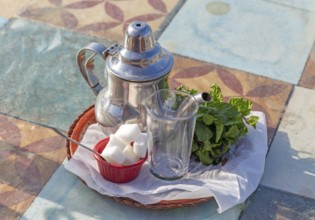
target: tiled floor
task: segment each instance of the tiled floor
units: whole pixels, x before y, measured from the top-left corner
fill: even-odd
[[[49,129],[20,120],[2,115],[0,115],[0,171],[1,175],[0,190],[0,219],[10,219],[22,216],[31,203],[42,189],[63,160],[66,154],[64,147],[63,149],[64,139],[57,137],[55,133]]]
[[[52,24],[60,27],[103,37],[119,41],[123,40],[124,30],[129,23],[136,20],[140,20],[150,22],[150,27],[156,31],[167,15],[176,5],[177,1],[173,0],[169,1],[144,1],[140,0],[130,1],[124,0],[120,1],[110,0],[95,0],[89,1],[67,0],[60,0],[42,1],[36,0],[20,14],[20,16]]]
[[[30,0],[19,0],[10,2],[6,0],[0,0],[1,10],[0,17],[6,18],[9,19],[13,17],[15,17],[19,15],[22,10],[28,6],[31,2]]]
[[[315,91],[299,87],[295,87],[294,91],[283,116],[283,118],[271,147],[266,164],[266,171],[261,183],[263,185],[277,189],[315,199],[315,186],[314,182],[315,172],[315,146],[311,138],[314,134],[315,128],[315,121],[314,117],[315,109],[315,103],[309,100],[315,100]],[[282,181],[285,180],[293,180],[297,178],[298,176],[299,181]]]
[[[0,26],[4,25],[7,21],[8,20],[4,18],[0,18]]]
[[[262,186],[260,186],[256,191],[256,193],[250,198],[248,203],[246,204],[245,211],[240,218],[241,220],[254,219],[292,219],[307,220],[314,219],[315,211],[314,206],[315,208],[314,200],[286,192]]]
[[[223,94],[227,100],[230,96],[242,96],[251,99],[254,104],[254,110],[265,112],[267,118],[269,143],[272,140],[281,115],[285,107],[288,98],[292,89],[292,85],[281,81],[268,79],[268,78],[247,73],[246,72],[208,63],[202,62],[187,58],[176,56],[173,70],[170,76],[170,84],[172,88],[183,84],[201,91],[207,91],[209,88],[210,82],[218,84],[223,91]]]
[[[48,219],[53,215],[57,219],[102,219],[106,213],[106,219],[160,218],[169,219],[216,219],[315,219],[315,140],[314,136],[315,126],[315,45],[315,0],[250,0],[246,1],[218,0],[87,0],[22,0],[16,1],[0,0],[0,40],[2,47],[0,54],[0,204],[0,219],[36,219]],[[175,63],[169,78],[172,87],[182,84],[201,90],[208,90],[210,83],[216,83],[222,88],[225,98],[232,96],[243,96],[254,101],[253,109],[265,112],[267,119],[269,147],[264,175],[260,186],[244,205],[238,206],[220,215],[216,212],[217,204],[212,201],[194,207],[164,211],[143,210],[119,204],[90,190],[79,180],[64,169],[62,162],[65,158],[64,141],[44,126],[54,126],[66,131],[76,116],[93,103],[95,98],[79,73],[75,58],[77,51],[89,42],[96,41],[108,46],[113,42],[122,42],[124,28],[133,20],[142,20],[149,23],[162,45],[174,53]],[[104,78],[102,61],[98,61],[96,67],[100,78]],[[86,198],[77,202],[83,192]],[[58,192],[52,191],[57,186]]]
[[[84,45],[93,39],[83,36],[77,35],[73,32],[58,29],[42,24],[22,19],[12,19],[0,30],[0,38],[3,45],[4,49],[0,51],[0,55],[4,64],[1,74],[1,80],[4,86],[0,86],[0,91],[2,95],[0,104],[2,113],[14,116],[26,120],[41,124],[54,126],[66,130],[69,125],[82,110],[93,103],[94,96],[86,85],[82,77],[78,74],[75,59],[76,52]],[[109,44],[104,39],[104,43]]]
[[[315,33],[313,27],[315,24],[315,15],[310,12],[259,0],[235,1],[231,0],[227,1],[212,1],[206,0],[198,1],[188,0],[172,21],[168,28],[164,31],[160,39],[161,44],[168,48],[175,53],[209,62],[226,66],[242,70],[295,84],[299,81],[312,46]]]

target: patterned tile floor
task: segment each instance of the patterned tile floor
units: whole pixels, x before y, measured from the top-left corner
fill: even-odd
[[[203,0],[199,1],[187,0],[24,0],[15,1],[0,0],[0,42],[2,42],[0,80],[0,219],[132,219],[136,218],[171,219],[264,219],[315,219],[315,139],[313,134],[315,130],[315,45],[315,0],[252,0],[237,2],[230,0]],[[124,28],[133,20],[141,20],[149,23],[161,44],[174,54],[175,64],[168,81],[172,87],[181,84],[201,90],[207,90],[210,83],[216,83],[221,87],[226,98],[230,96],[243,96],[253,100],[254,109],[265,112],[267,119],[269,147],[264,175],[258,188],[244,205],[237,206],[221,214],[216,213],[217,205],[212,201],[193,207],[164,211],[141,210],[119,204],[88,189],[79,180],[64,169],[66,153],[63,140],[46,127],[53,126],[66,131],[76,116],[93,103],[95,98],[80,75],[75,60],[76,52],[88,42],[97,41],[106,45],[122,41]],[[97,63],[98,71],[102,76],[102,63]],[[79,199],[84,193],[85,199]]]
[[[51,177],[51,176],[60,165],[66,154],[63,147],[64,141],[62,138],[56,136],[54,132],[46,128],[20,120],[9,117],[4,115],[0,115],[0,145],[1,149],[0,160],[0,170],[1,176],[0,189],[0,199],[1,203],[0,210],[0,219],[11,219],[22,215],[26,210]]]

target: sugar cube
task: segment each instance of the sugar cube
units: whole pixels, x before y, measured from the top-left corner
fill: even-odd
[[[107,162],[115,164],[123,164],[125,160],[125,157],[121,150],[117,146],[113,146],[109,148],[106,147],[103,151],[101,155],[102,155]]]
[[[133,151],[136,156],[140,158],[144,158],[146,154],[147,150],[147,144],[146,142],[147,138],[147,134],[145,133],[141,133],[135,140],[133,144]]]
[[[121,138],[116,137],[116,135],[115,134],[111,134],[109,140],[109,141],[105,149],[106,149],[110,148],[114,146],[118,147],[121,152],[122,152],[125,147],[125,146],[124,142],[119,139]]]
[[[133,141],[140,135],[141,131],[138,125],[136,124],[123,124],[125,125],[121,125],[117,131],[116,130],[115,136],[118,138],[122,141],[123,141],[125,145],[129,145],[128,144]]]
[[[135,163],[140,159],[134,154],[132,145],[130,144],[128,144],[123,151],[124,152],[122,152],[125,158],[124,165],[130,165]]]

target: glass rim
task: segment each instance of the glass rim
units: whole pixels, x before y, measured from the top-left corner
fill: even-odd
[[[184,91],[180,91],[172,89],[161,89],[153,92],[153,93],[143,100],[143,104],[146,110],[147,110],[147,115],[148,113],[151,117],[154,116],[154,118],[163,118],[163,120],[175,121],[182,120],[186,120],[193,117],[195,114],[196,116],[199,106],[198,102],[194,96],[189,93]],[[157,94],[163,92],[168,92],[166,91],[171,92],[177,94],[184,94],[188,97],[192,98],[194,101],[195,108],[194,111],[193,111],[188,114],[184,116],[178,116],[174,117],[166,116],[162,116],[158,114],[157,114],[150,109],[148,107],[146,104],[148,100]]]

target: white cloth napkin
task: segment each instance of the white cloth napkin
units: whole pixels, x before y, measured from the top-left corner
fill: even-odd
[[[100,175],[96,161],[91,152],[79,147],[65,167],[68,170],[76,175],[86,182],[87,186],[102,194],[118,197],[128,197],[143,204],[155,204],[162,200],[193,199],[213,196],[219,207],[217,212],[221,213],[231,208],[236,205],[244,202],[253,192],[257,187],[264,172],[265,158],[267,151],[267,132],[264,112],[252,112],[252,114],[260,117],[259,121],[255,129],[250,126],[248,134],[239,140],[238,147],[231,148],[228,155],[228,162],[223,166],[219,165],[215,166],[204,166],[200,163],[195,162],[191,162],[189,173],[181,179],[172,181],[167,181],[161,180],[155,177],[149,172],[148,163],[144,163],[139,175],[136,179],[128,183],[121,184],[117,184],[107,181]],[[81,142],[83,144],[92,148],[96,142],[105,137],[98,125],[94,124],[89,126]]]

